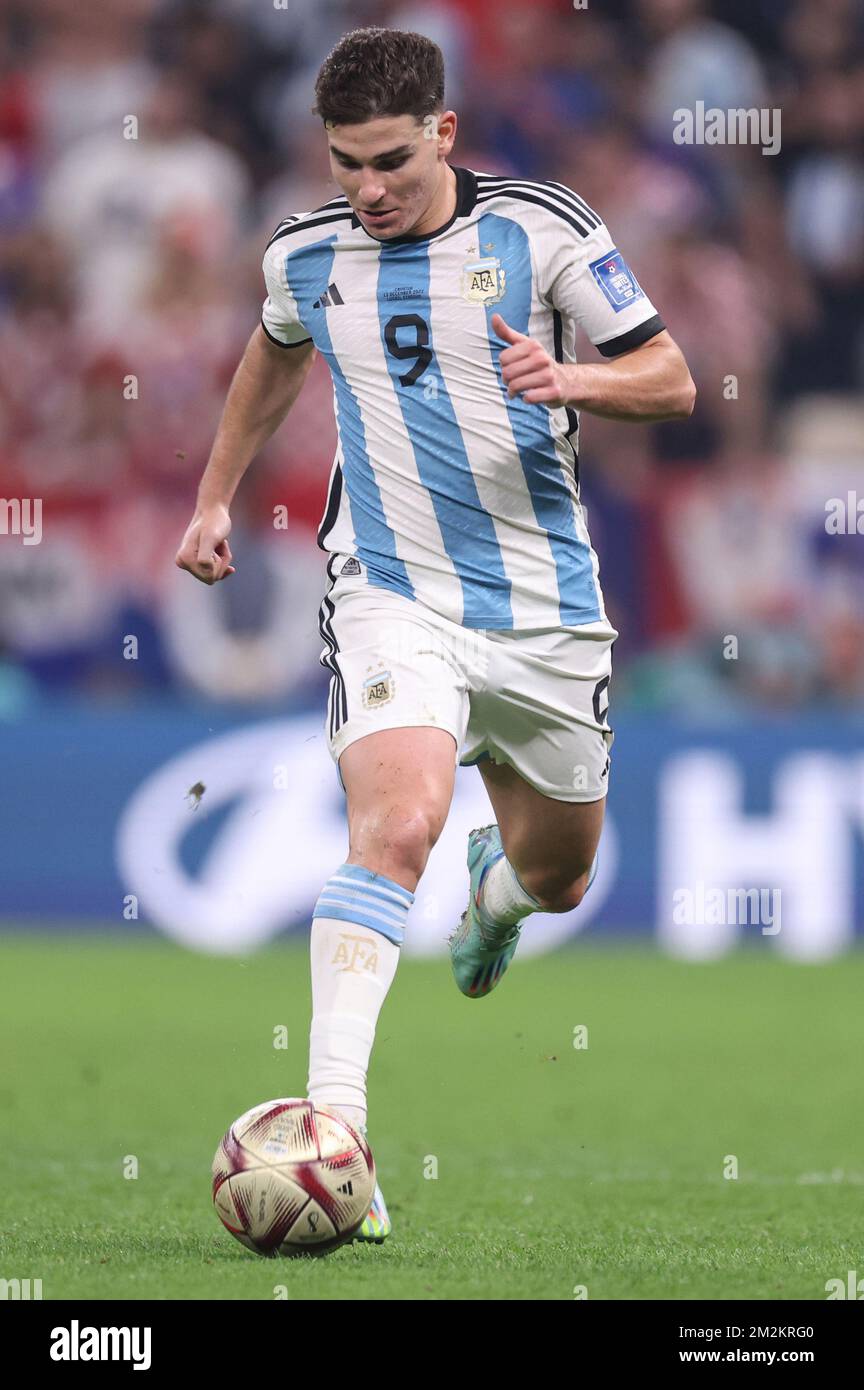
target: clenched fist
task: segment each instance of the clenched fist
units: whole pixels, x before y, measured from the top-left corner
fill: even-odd
[[[231,522],[227,507],[219,505],[197,510],[187,529],[175,560],[176,566],[189,572],[202,582],[211,585],[235,572],[235,567],[231,564],[232,556],[227,538],[231,528]]]
[[[553,409],[567,404],[567,386],[560,364],[556,363],[538,341],[511,328],[499,313],[494,313],[491,320],[492,329],[510,345],[499,354],[503,382],[508,387],[508,397],[512,399],[518,393],[526,403],[542,403]]]

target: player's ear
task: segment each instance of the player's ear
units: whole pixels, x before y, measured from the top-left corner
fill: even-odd
[[[439,151],[444,157],[448,155],[454,144],[458,120],[456,113],[451,109],[430,115],[424,123],[431,133],[428,138],[435,137],[438,141]]]

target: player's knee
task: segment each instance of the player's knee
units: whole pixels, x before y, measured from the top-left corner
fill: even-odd
[[[579,906],[586,891],[590,871],[590,867],[574,879],[571,874],[552,873],[548,871],[540,871],[535,874],[521,875],[521,880],[529,893],[540,901],[543,911],[561,913],[569,911]]]
[[[408,812],[401,808],[392,808],[387,812],[368,819],[356,829],[351,842],[351,854],[359,856],[361,862],[374,862],[381,872],[392,874],[396,871],[419,879],[425,869],[428,857],[441,831],[440,819],[423,808]]]

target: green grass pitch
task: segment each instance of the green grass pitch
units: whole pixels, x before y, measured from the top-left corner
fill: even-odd
[[[756,949],[704,966],[675,962],[633,942],[580,943],[542,959],[516,959],[502,985],[487,999],[469,1002],[456,991],[446,962],[403,959],[380,1021],[370,1076],[370,1138],[395,1231],[383,1247],[352,1245],[320,1260],[264,1260],[243,1250],[219,1224],[209,1198],[209,1165],[227,1123],[259,1100],[305,1092],[310,997],[306,947],[278,944],[248,959],[199,957],[160,939],[33,934],[0,937],[4,1005],[0,1019],[0,1113],[4,1138],[0,1168],[0,1278],[43,1279],[43,1298],[272,1299],[280,1285],[288,1299],[572,1300],[581,1285],[590,1299],[825,1299],[825,1281],[861,1267],[862,1156],[860,1003],[864,989],[864,957],[859,953],[822,965],[795,965]],[[738,1158],[738,1180],[723,1178],[727,1155]],[[124,1158],[137,1158],[138,1178],[123,1178]],[[587,1049],[573,1046],[577,1026],[587,1027]],[[273,1047],[279,1025],[287,1027],[287,1048]]]

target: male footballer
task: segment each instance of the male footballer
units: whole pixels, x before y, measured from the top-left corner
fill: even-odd
[[[478,765],[496,821],[468,835],[469,905],[448,943],[456,985],[470,999],[483,998],[501,982],[531,912],[567,912],[579,904],[595,874],[613,741],[607,718],[613,641],[578,492],[579,411],[640,422],[687,417],[696,394],[685,360],[597,214],[572,190],[558,183],[477,172],[451,163],[458,117],[444,105],[444,63],[438,46],[417,34],[371,27],[348,33],[327,57],[316,80],[316,103],[340,195],[311,212],[289,216],[274,232],[263,259],[267,298],[231,386],[177,564],[208,585],[233,574],[229,508],[245,469],[291,409],[318,352],[332,371],[338,444],[318,539],[330,581],[320,609],[321,662],[331,673],[326,724],[329,747],[347,797],[349,854],[320,890],[311,929],[312,1019],[308,1095],[365,1132],[367,1073],[379,1010],[392,983],[415,890],[448,814],[457,765]],[[392,1227],[379,1189],[358,1238],[381,1241]],[[603,363],[577,363],[577,327],[598,347]]]

